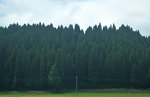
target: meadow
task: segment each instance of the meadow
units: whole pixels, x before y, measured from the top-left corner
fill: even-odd
[[[80,93],[79,92],[78,97],[150,97],[150,93]],[[34,94],[30,93],[32,94],[28,93],[2,93],[1,92],[0,97],[76,97],[76,94],[74,93],[70,93],[56,94]]]

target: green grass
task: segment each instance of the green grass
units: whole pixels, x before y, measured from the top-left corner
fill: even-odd
[[[78,97],[150,97],[150,93],[80,93],[79,92]],[[0,94],[0,97],[76,97],[76,94],[75,93],[71,93],[57,94],[34,94],[20,93],[2,93],[4,94]]]

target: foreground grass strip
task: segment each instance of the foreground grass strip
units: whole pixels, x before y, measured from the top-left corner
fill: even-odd
[[[78,97],[150,97],[150,94],[148,93],[79,93]],[[9,94],[5,93],[7,94],[0,94],[0,97],[76,97],[75,93],[71,93],[57,94],[31,94],[19,93],[13,94],[9,93],[11,94],[7,93]]]

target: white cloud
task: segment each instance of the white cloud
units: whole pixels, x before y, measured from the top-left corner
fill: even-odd
[[[52,23],[56,26],[61,25],[61,24],[66,26],[70,24],[73,24],[78,23],[81,27],[81,28],[85,29],[89,26],[92,26],[101,22],[103,26],[104,25],[108,25],[115,23],[119,27],[122,23],[125,24],[131,25],[134,29],[139,29],[142,34],[145,35],[150,35],[150,22],[149,24],[150,16],[150,5],[149,7],[150,1],[148,0],[2,0],[0,3],[0,25],[3,26],[8,26],[9,24],[18,22],[19,24],[30,23],[35,23],[42,22],[46,24],[48,24]]]

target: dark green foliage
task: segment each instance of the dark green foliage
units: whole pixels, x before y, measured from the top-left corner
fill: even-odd
[[[131,27],[123,25],[117,29],[114,24],[109,27],[106,26],[102,27],[101,24],[90,27],[84,32],[78,24],[67,27],[60,26],[56,28],[51,24],[46,26],[40,23],[38,24],[29,25],[29,24],[21,26],[17,24],[13,24],[6,28],[0,26],[0,90],[5,90],[30,89],[52,89],[56,90],[65,89],[75,89],[75,79],[76,73],[78,76],[78,82],[79,88],[139,88],[150,88],[150,37],[144,37],[140,35],[139,31],[134,31]]]
[[[55,65],[54,63],[51,67],[50,71],[48,75],[48,83],[51,89],[55,92],[60,91],[61,85],[61,81],[59,73],[57,69],[56,63]]]

